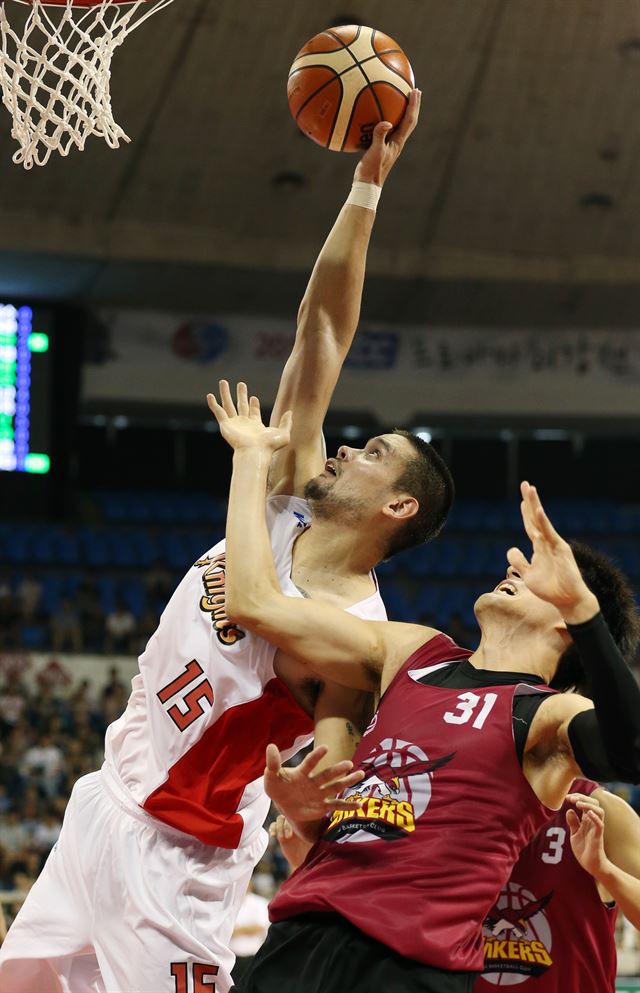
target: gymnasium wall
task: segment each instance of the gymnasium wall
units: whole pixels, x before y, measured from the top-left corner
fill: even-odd
[[[406,423],[419,416],[458,415],[473,419],[486,415],[521,416],[594,417],[597,395],[597,418],[640,416],[640,331],[628,329],[538,328],[429,327],[424,324],[364,322],[360,326],[332,401],[332,411],[366,410],[382,423]],[[291,350],[295,332],[295,321],[256,315],[227,314],[198,317],[158,311],[113,310],[99,314],[104,337],[101,359],[84,366],[82,400],[96,409],[101,401],[202,405],[206,392],[216,388],[218,378],[245,379],[267,407],[272,405],[281,371]]]

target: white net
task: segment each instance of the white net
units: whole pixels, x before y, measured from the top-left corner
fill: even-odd
[[[92,7],[77,7],[69,0],[58,6],[45,6],[38,0],[34,0],[25,22],[16,31],[10,24],[8,14],[16,12],[13,0],[0,0],[0,82],[3,103],[13,117],[12,136],[20,145],[12,160],[28,169],[35,165],[44,165],[55,150],[65,157],[74,146],[82,150],[89,135],[101,136],[111,148],[117,148],[121,140],[130,140],[113,116],[110,92],[110,67],[113,54],[131,32],[155,12],[167,6],[173,0],[134,0],[124,4],[109,0]]]

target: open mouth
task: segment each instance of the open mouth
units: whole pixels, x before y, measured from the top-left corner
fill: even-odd
[[[502,592],[510,596],[516,596],[518,591],[516,585],[512,582],[507,580],[502,582],[495,588],[494,592]]]
[[[325,472],[337,477],[337,472],[334,460],[328,460],[325,464]]]

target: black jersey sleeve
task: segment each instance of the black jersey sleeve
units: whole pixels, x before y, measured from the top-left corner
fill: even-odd
[[[517,757],[522,768],[526,743],[533,719],[539,707],[544,700],[549,698],[549,693],[520,695],[514,698],[512,716],[514,739]]]
[[[569,739],[577,762],[585,775],[600,781],[616,779],[635,784],[640,783],[640,688],[613,639],[602,614],[598,613],[594,618],[580,625],[568,625],[568,629],[579,652],[587,678],[589,694],[596,709],[576,715],[569,724]]]
[[[601,782],[610,782],[616,780],[628,781],[622,771],[613,767],[610,761],[604,744],[595,710],[589,710],[575,716],[570,722],[568,732],[571,745],[576,762],[586,777]]]

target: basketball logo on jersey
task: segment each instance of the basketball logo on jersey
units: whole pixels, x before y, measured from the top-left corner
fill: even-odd
[[[211,614],[212,623],[219,641],[226,646],[230,646],[245,637],[245,632],[229,621],[226,614],[225,593],[225,571],[226,557],[224,552],[212,557],[208,556],[195,562],[194,567],[204,569],[201,579],[205,592],[200,601],[200,608],[203,612]]]
[[[362,738],[369,734],[373,731],[377,723],[378,717],[378,711],[376,710],[369,724],[363,733]]]
[[[335,811],[324,836],[325,840],[339,842],[362,842],[378,840],[393,840],[404,837],[415,831],[416,822],[425,812],[430,802],[434,772],[453,758],[453,753],[432,761],[419,746],[399,739],[386,738],[376,745],[360,764],[366,778],[344,793],[345,798],[358,801],[360,806],[354,811]]]
[[[552,944],[551,928],[544,909],[552,898],[553,891],[539,899],[527,889],[510,880],[501,893],[485,920],[483,930],[485,963],[482,978],[488,983],[495,986],[508,986],[519,985],[529,978],[541,976],[553,963],[550,953]]]

